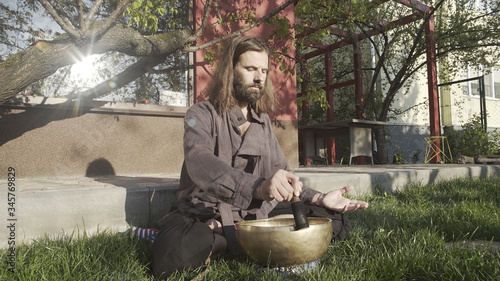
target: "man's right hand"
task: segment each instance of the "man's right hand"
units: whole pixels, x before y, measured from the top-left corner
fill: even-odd
[[[299,196],[302,190],[303,185],[300,181],[298,176],[291,172],[283,170],[278,170],[272,177],[263,181],[259,187],[255,190],[254,197],[261,200],[270,201],[275,200],[279,202],[287,201],[291,201],[294,194]]]

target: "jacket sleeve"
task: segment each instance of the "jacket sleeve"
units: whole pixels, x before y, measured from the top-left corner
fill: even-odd
[[[207,193],[217,199],[230,204],[238,208],[247,209],[251,202],[253,197],[253,192],[264,178],[233,168],[228,161],[214,154],[215,150],[217,138],[216,123],[220,116],[216,116],[217,113],[206,102],[201,104],[192,106],[186,114],[184,122],[185,129],[184,138],[184,155],[186,168],[191,179],[202,191]]]
[[[273,161],[274,171],[273,173],[280,169],[289,170],[288,162],[287,161],[284,155],[277,139],[274,133],[272,132],[271,131],[273,142],[272,149],[274,153],[274,157]],[[316,190],[306,186],[304,186],[302,192],[300,196],[301,200],[302,200],[307,203],[311,203],[312,200],[314,196],[320,192]]]

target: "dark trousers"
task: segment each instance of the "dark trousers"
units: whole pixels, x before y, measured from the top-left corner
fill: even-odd
[[[179,213],[171,213],[160,227],[159,232],[152,246],[152,268],[155,274],[162,278],[166,278],[179,269],[192,268],[198,267],[203,265],[209,256],[214,242],[214,235],[212,230],[205,223],[195,219],[187,217]]]
[[[203,222],[195,218],[190,218],[178,213],[170,213],[166,219],[162,219],[162,224],[160,227],[160,231],[155,240],[152,247],[152,263],[153,271],[160,277],[165,278],[169,276],[177,270],[197,267],[202,266],[209,257],[214,239],[213,231]],[[333,225],[333,239],[338,240],[343,240],[347,235],[352,227],[351,223],[343,213],[337,213],[315,205],[305,204],[306,213],[310,217],[326,217],[332,219]],[[275,208],[269,215],[269,217],[286,214],[291,214],[291,202],[283,202],[278,204]]]

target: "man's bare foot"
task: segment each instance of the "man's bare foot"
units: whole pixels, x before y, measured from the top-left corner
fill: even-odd
[[[214,233],[221,235],[223,235],[223,228],[221,223],[217,220],[213,219],[210,219],[205,222],[206,226],[207,225],[212,229]]]

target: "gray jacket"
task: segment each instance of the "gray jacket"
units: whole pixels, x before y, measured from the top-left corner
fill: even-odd
[[[267,218],[268,214],[278,204],[275,200],[268,202],[252,198],[254,191],[264,179],[269,178],[279,169],[288,169],[287,161],[274,134],[269,116],[265,114],[257,114],[252,108],[251,113],[251,124],[243,138],[238,127],[247,121],[240,108],[236,106],[228,112],[219,115],[210,100],[194,104],[187,112],[185,118],[184,149],[184,163],[182,168],[180,186],[177,200],[172,209],[199,218],[203,221],[211,218],[222,219],[223,226],[242,220]],[[319,192],[304,186],[301,199],[307,203]]]

